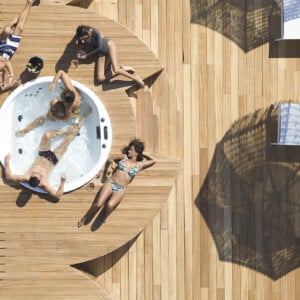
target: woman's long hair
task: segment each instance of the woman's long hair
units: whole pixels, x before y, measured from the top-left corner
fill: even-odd
[[[131,140],[129,144],[123,149],[122,153],[128,155],[128,153],[129,149],[133,146],[138,155],[137,156],[137,161],[142,161],[143,159],[143,152],[145,147],[144,142],[143,143],[140,139],[134,138],[135,139]]]
[[[92,27],[85,25],[82,25],[78,26],[76,30],[76,34],[77,42],[80,43],[81,43],[83,38],[87,36],[89,31]]]

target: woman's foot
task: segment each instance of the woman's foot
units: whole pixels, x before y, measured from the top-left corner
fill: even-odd
[[[83,220],[79,220],[77,223],[77,227],[79,228],[82,227],[83,223]]]
[[[143,80],[137,75],[136,76],[136,80],[138,84],[139,84],[141,88],[144,88],[145,86],[145,84]]]
[[[135,69],[132,67],[128,66],[120,65],[120,69],[121,68],[127,72],[131,74],[135,73]]]

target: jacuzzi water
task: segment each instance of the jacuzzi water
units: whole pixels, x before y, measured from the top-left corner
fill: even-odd
[[[0,154],[0,158],[3,166],[5,155],[10,152],[11,156],[10,166],[13,174],[24,174],[31,166],[38,154],[39,144],[44,133],[49,130],[56,130],[68,127],[74,122],[76,122],[76,118],[66,121],[54,121],[48,120],[41,126],[35,128],[22,137],[16,136],[15,132],[25,127],[38,117],[47,113],[49,109],[51,99],[55,98],[60,100],[60,95],[64,85],[60,80],[53,91],[49,91],[49,87],[53,79],[52,75],[36,79],[22,85],[12,92],[3,104],[0,110],[0,137],[1,141]],[[68,192],[78,188],[90,181],[99,171],[106,161],[111,147],[112,133],[111,125],[109,116],[103,104],[95,93],[80,83],[72,80],[73,85],[77,88],[81,96],[82,102],[81,114],[84,112],[87,106],[91,107],[93,111],[87,118],[80,129],[80,134],[73,140],[62,158],[49,174],[49,182],[56,190],[59,186],[61,173],[65,173],[67,178],[64,190],[64,192]],[[51,151],[63,140],[64,136],[61,136],[51,140]],[[38,192],[45,192],[39,188],[32,188],[28,183],[21,183],[26,187]]]

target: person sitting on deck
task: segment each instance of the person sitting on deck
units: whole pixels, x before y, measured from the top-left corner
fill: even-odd
[[[78,228],[86,224],[97,212],[107,201],[106,213],[104,218],[105,220],[108,216],[124,197],[126,192],[127,187],[136,175],[138,172],[155,164],[155,159],[151,155],[144,152],[144,143],[137,139],[133,139],[123,150],[123,154],[110,155],[109,161],[113,170],[112,175],[103,185],[96,199],[84,216],[77,222]]]
[[[92,51],[88,53],[83,52],[78,54],[78,60],[84,60],[93,55],[96,55],[96,72],[97,80],[101,83],[111,78],[116,75],[122,75],[127,77],[135,81],[142,89],[145,85],[142,79],[138,75],[134,74],[135,70],[131,67],[128,67],[118,64],[117,53],[117,49],[116,45],[114,41],[103,36],[101,36],[100,32],[95,28],[85,25],[79,25],[76,30],[77,44],[83,46],[91,46]],[[113,74],[107,78],[106,74],[112,65]]]
[[[63,70],[59,70],[56,74],[49,88],[52,91],[55,87],[59,79],[61,78],[66,88],[61,92],[61,100],[56,99],[52,99],[50,103],[50,108],[47,114],[41,116],[37,118],[28,125],[23,129],[16,132],[16,135],[20,136],[24,135],[31,130],[43,124],[47,120],[60,120],[67,121],[72,118],[79,116],[80,112],[81,104],[81,97],[78,91],[73,85],[69,76]]]
[[[69,145],[77,135],[86,117],[93,111],[89,107],[84,114],[80,118],[78,123],[74,123],[66,129],[62,130],[54,130],[46,132],[43,136],[40,143],[38,155],[34,162],[26,173],[22,175],[11,174],[10,163],[11,155],[8,153],[5,157],[5,175],[7,179],[17,182],[27,182],[32,187],[40,187],[54,197],[58,199],[63,195],[64,186],[66,179],[65,175],[61,173],[61,180],[60,185],[56,191],[49,183],[48,175],[65,153]],[[51,139],[62,135],[66,135],[63,140],[54,150],[50,150],[51,143]]]
[[[14,79],[14,74],[13,67],[10,60],[16,51],[20,43],[25,24],[31,8],[35,3],[38,4],[37,0],[27,0],[25,6],[23,10],[18,17],[11,20],[9,24],[6,25],[0,34],[0,92],[4,92],[17,87],[21,83],[19,79]]]

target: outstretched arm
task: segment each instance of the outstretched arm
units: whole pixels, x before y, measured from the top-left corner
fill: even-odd
[[[63,83],[64,83],[65,87],[72,91],[75,90],[75,89],[72,83],[70,78],[66,72],[62,70],[59,70],[55,75],[53,80],[50,86],[50,90],[53,90],[55,87],[59,79],[62,79]]]
[[[140,162],[141,169],[143,169],[153,166],[156,162],[156,161],[149,153],[145,153],[144,151],[143,155],[144,159],[142,162]]]
[[[48,182],[41,185],[41,186],[47,193],[53,197],[58,199],[59,200],[63,194],[65,181],[66,181],[66,177],[64,173],[62,173],[61,176],[61,180],[59,188],[56,191]]]
[[[26,181],[26,176],[24,175],[16,175],[11,173],[10,164],[10,162],[11,156],[9,152],[5,157],[5,177],[9,180],[13,181],[18,182]]]

